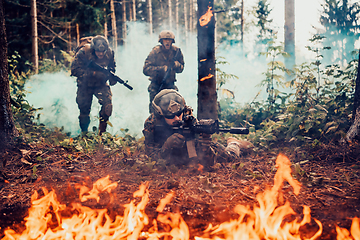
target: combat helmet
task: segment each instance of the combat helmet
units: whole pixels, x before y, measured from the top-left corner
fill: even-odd
[[[161,44],[162,40],[163,39],[171,39],[174,44],[175,42],[175,35],[172,31],[168,30],[165,30],[161,31],[159,35],[159,40],[158,40]]]
[[[108,40],[104,37],[100,35],[96,35],[91,41],[91,49],[92,49],[99,52],[106,52],[109,48],[109,44]]]
[[[172,119],[176,116],[174,115],[179,116],[183,111],[186,105],[185,100],[180,93],[173,89],[163,89],[156,95],[152,102],[152,105],[155,111],[155,114],[162,116],[169,119]]]

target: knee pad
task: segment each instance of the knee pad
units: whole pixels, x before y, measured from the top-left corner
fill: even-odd
[[[112,109],[113,107],[111,103],[106,105],[105,106],[104,111],[105,109],[105,115],[109,116],[109,118],[112,114]]]

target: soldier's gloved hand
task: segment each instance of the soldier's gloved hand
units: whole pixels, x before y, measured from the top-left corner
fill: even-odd
[[[174,68],[180,68],[181,66],[181,65],[179,61],[175,61],[174,64]]]
[[[109,77],[108,75],[102,72],[98,71],[94,71],[93,74],[93,78],[95,78],[102,81],[106,81]]]
[[[110,86],[114,86],[117,82],[115,79],[110,77],[109,82]]]
[[[164,65],[163,68],[164,73],[166,73],[168,69],[168,66],[166,65]]]
[[[185,144],[185,137],[182,135],[178,133],[174,133],[166,140],[161,149],[161,156],[165,158],[165,156],[167,156],[171,153],[172,149],[181,148],[183,148]]]

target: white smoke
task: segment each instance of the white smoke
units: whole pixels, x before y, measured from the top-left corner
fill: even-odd
[[[131,91],[119,83],[111,87],[113,95],[113,113],[109,120],[113,126],[108,126],[107,131],[113,134],[123,134],[121,129],[128,129],[130,133],[138,138],[142,137],[142,132],[144,121],[149,115],[148,111],[149,97],[147,89],[149,84],[148,77],[143,74],[142,70],[145,59],[154,46],[158,44],[158,34],[149,34],[147,23],[133,22],[127,24],[128,30],[125,45],[118,47],[115,55],[117,67],[115,73],[124,80],[129,80],[128,84],[135,88]],[[46,73],[33,76],[27,83],[27,100],[36,108],[42,107],[40,121],[49,127],[64,127],[65,132],[70,132],[73,137],[81,133],[78,121],[79,111],[75,100],[76,96],[76,77],[70,77],[70,72],[60,72],[58,73]],[[262,74],[266,71],[269,60],[244,54],[239,46],[216,47],[216,55],[223,57],[230,64],[217,66],[226,73],[237,75],[240,79],[230,79],[223,87],[235,92],[235,100],[240,103],[247,103],[252,101],[261,88],[256,86],[266,77]],[[197,40],[196,33],[193,33],[185,43],[184,36],[176,36],[176,46],[180,47],[184,55],[185,65],[183,73],[177,75],[177,85],[180,93],[184,96],[188,105],[192,106],[196,115],[197,109],[197,80],[198,76],[197,67]],[[99,123],[98,114],[100,107],[95,96],[92,104],[90,130]],[[266,98],[266,94],[264,90],[257,100]]]

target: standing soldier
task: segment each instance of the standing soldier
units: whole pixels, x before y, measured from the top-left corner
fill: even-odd
[[[143,71],[144,75],[149,76],[149,79],[151,82],[148,88],[149,96],[150,97],[149,112],[152,113],[153,111],[151,104],[156,94],[160,92],[163,89],[172,89],[179,90],[175,85],[176,78],[174,74],[183,72],[184,66],[184,59],[180,49],[172,44],[175,43],[175,36],[173,32],[168,30],[163,30],[159,35],[159,41],[161,44],[154,47],[146,59],[143,67]]]
[[[91,62],[95,63],[110,70],[110,71],[115,72],[115,66],[114,51],[109,46],[109,44],[106,38],[98,35],[92,39],[90,44],[85,44],[78,52],[75,56],[75,58],[71,65],[71,76],[77,77],[77,92],[76,101],[80,111],[79,120],[81,131],[84,133],[88,131],[88,127],[90,123],[90,114],[93,95],[95,95],[101,107],[99,114],[100,121],[99,126],[99,135],[106,131],[107,123],[112,113],[112,95],[111,90],[107,82],[108,79],[111,86],[116,85],[116,80],[111,79],[108,75],[102,72],[92,70],[89,66]]]

